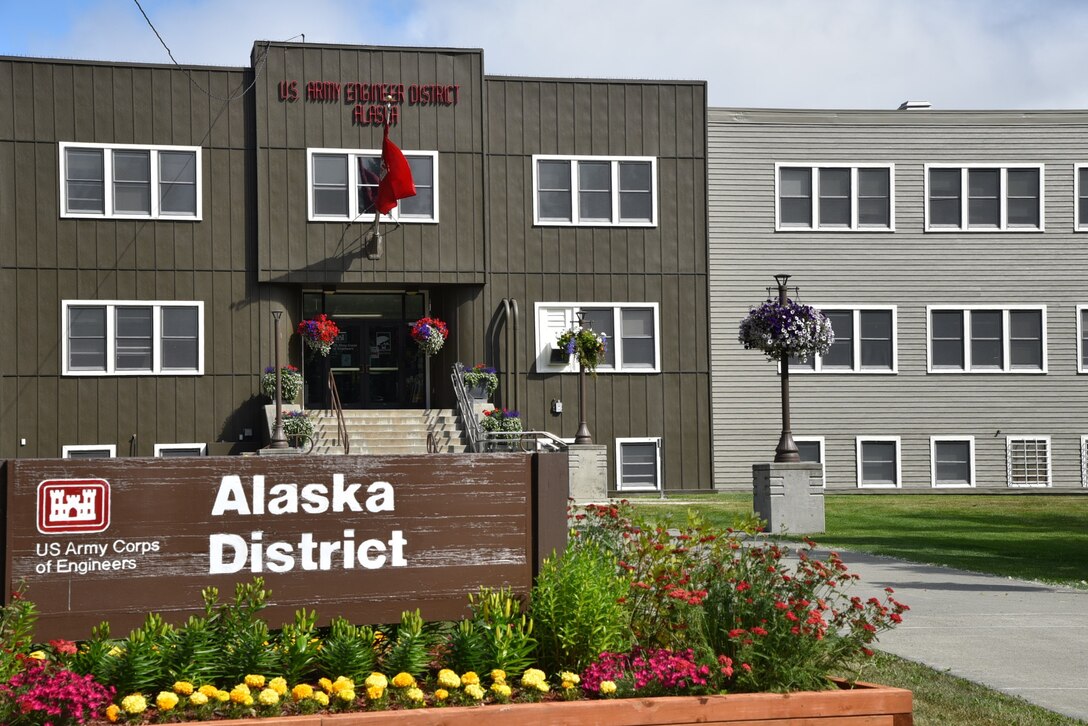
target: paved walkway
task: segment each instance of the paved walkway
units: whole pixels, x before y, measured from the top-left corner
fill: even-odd
[[[911,607],[900,626],[881,635],[878,648],[1024,699],[1055,712],[1088,721],[1088,591],[1048,586],[1034,582],[984,575],[853,552],[840,552],[844,562],[862,578],[853,593],[867,597],[880,594],[883,587],[893,587],[897,599]]]

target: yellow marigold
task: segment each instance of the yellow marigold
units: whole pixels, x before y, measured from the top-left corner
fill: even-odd
[[[253,706],[255,702],[251,694],[245,697],[243,705],[247,707]]]
[[[110,704],[107,708],[105,713],[107,720],[111,723],[117,722],[120,712],[120,707],[115,704]]]
[[[280,694],[270,687],[262,690],[258,696],[258,702],[264,706],[274,706],[278,704],[280,699]]]
[[[147,707],[147,702],[142,694],[137,693],[126,696],[121,703],[121,708],[128,714],[134,715],[139,714],[145,711]]]
[[[327,678],[323,677],[319,679],[318,684],[326,693],[331,692],[332,686],[332,681]]]
[[[350,703],[356,700],[356,692],[351,688],[344,688],[336,693],[337,697],[343,702]]]
[[[169,711],[177,706],[179,699],[178,695],[171,691],[161,691],[156,698],[156,704],[161,711]]]
[[[378,700],[382,698],[386,690],[377,686],[366,686],[366,692],[367,698],[371,700]]]
[[[478,685],[480,681],[478,674],[473,671],[468,671],[461,676],[461,682],[463,686],[474,685]]]
[[[197,690],[208,698],[214,698],[218,692],[220,690],[212,685],[203,685]]]
[[[447,690],[443,688],[440,688],[435,691],[434,695],[437,701],[443,701],[445,700],[450,696]]]
[[[437,682],[439,686],[446,689],[453,688],[459,688],[461,685],[461,679],[453,670],[447,669],[441,669],[437,676]]]
[[[189,703],[195,706],[202,706],[207,704],[209,700],[208,696],[201,692],[197,691],[192,694],[189,698]]]
[[[559,679],[565,682],[569,682],[575,685],[580,684],[580,677],[578,674],[570,672],[559,672]]]
[[[533,685],[539,692],[543,693],[547,693],[551,690],[549,684],[545,681],[539,681]]]
[[[424,694],[422,690],[417,687],[412,687],[407,690],[405,695],[409,701],[416,702],[422,702],[424,698]]]
[[[113,657],[120,657],[124,653],[123,649],[118,646],[113,646],[107,654],[108,656]]]
[[[388,681],[386,677],[379,672],[373,672],[365,679],[365,684],[368,688],[372,687],[376,687],[383,690],[388,687]]]
[[[544,672],[538,669],[531,668],[524,671],[521,681],[523,685],[533,685],[546,679]]]
[[[399,688],[404,688],[416,685],[416,679],[410,674],[406,672],[399,672],[392,678],[392,686]]]
[[[337,694],[345,690],[353,690],[355,685],[352,680],[343,676],[339,676],[332,684],[329,690],[330,694]]]
[[[230,700],[235,703],[245,703],[246,699],[251,699],[251,695],[249,689],[242,684],[241,684],[230,691],[229,696]]]
[[[469,684],[464,688],[464,692],[469,696],[476,700],[483,700],[485,693],[481,686],[477,684]]]
[[[29,658],[40,660],[45,660],[46,656],[45,652],[41,650],[37,650],[29,653]]]
[[[610,695],[615,693],[617,688],[616,683],[610,680],[605,680],[600,682],[599,686],[599,690],[602,695]]]
[[[295,686],[291,691],[292,696],[295,701],[299,701],[314,697],[314,689],[308,684],[303,683]]]
[[[251,688],[263,688],[266,682],[265,677],[262,675],[255,674],[245,675],[244,681],[247,686]]]
[[[221,690],[217,689],[214,695],[217,701],[225,703],[231,700],[230,692],[225,690]]]
[[[490,690],[500,697],[506,699],[510,698],[512,694],[512,690],[510,686],[501,682],[496,682],[491,686]]]
[[[280,696],[284,696],[288,691],[288,685],[286,680],[280,676],[272,679],[268,682],[268,686]]]
[[[188,696],[192,694],[194,690],[194,686],[191,682],[185,681],[178,681],[173,684],[172,690],[177,694]]]
[[[493,669],[490,673],[490,677],[493,682],[500,683],[504,683],[507,675],[504,670],[498,669]]]
[[[329,699],[327,693],[320,691],[318,691],[313,694],[313,700],[317,703],[322,707],[327,707],[329,704]]]

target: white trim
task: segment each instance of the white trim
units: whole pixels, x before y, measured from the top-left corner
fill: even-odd
[[[947,374],[1013,374],[1042,375],[1048,373],[1047,306],[1034,304],[1015,305],[975,304],[954,304],[926,305],[926,353],[927,373],[940,375]],[[975,310],[980,311],[1002,311],[1002,329],[1003,363],[1002,368],[973,368],[971,357],[971,319],[970,312]],[[1024,312],[1038,310],[1041,314],[1041,369],[1015,368],[1011,367],[1010,348],[1011,344],[1009,320],[1010,312]],[[934,368],[932,360],[932,314],[936,311],[953,311],[963,313],[963,368]]]
[[[116,444],[107,444],[105,445],[62,445],[62,458],[73,458],[69,456],[72,452],[89,451],[109,451],[109,458],[116,458]]]
[[[902,488],[901,438],[897,436],[856,436],[856,480],[858,488]],[[867,484],[863,483],[863,465],[862,450],[863,444],[870,442],[894,442],[896,455],[896,479],[894,483],[879,483]]]
[[[353,161],[358,157],[381,157],[382,153],[381,149],[364,149],[318,148],[314,147],[306,149],[306,193],[308,222],[373,222],[375,215],[371,213],[363,213],[359,212],[358,183],[358,164]],[[348,211],[347,215],[317,215],[314,211],[313,176],[313,158],[315,154],[342,156],[347,158],[347,179]],[[430,157],[432,161],[433,217],[413,216],[401,216],[399,202],[390,215],[382,215],[382,221],[398,221],[402,224],[439,224],[439,152],[426,150],[401,150],[406,158]]]
[[[61,352],[61,376],[109,376],[199,376],[204,374],[205,340],[204,301],[103,300],[62,300],[60,310]],[[116,370],[116,357],[115,311],[119,307],[152,307],[152,368],[139,370]],[[72,370],[69,366],[69,311],[71,307],[103,308],[105,312],[106,330],[105,368],[101,370]],[[197,369],[163,368],[162,363],[162,309],[171,307],[197,308]]]
[[[572,357],[567,364],[551,364],[551,351],[555,342],[555,336],[544,336],[547,327],[544,323],[542,315],[549,311],[563,310],[566,318],[565,329],[577,321],[576,313],[582,309],[612,308],[615,335],[608,339],[607,344],[614,352],[618,367],[602,365],[597,368],[597,373],[628,374],[643,374],[660,373],[662,369],[661,346],[660,303],[655,302],[535,302],[534,306],[536,369],[542,373],[578,373],[578,364]],[[652,310],[654,331],[654,367],[623,366],[623,337],[618,312],[626,309]]]
[[[863,163],[823,162],[775,162],[774,176],[775,232],[844,232],[883,233],[895,231],[895,164],[885,162]],[[821,225],[819,214],[819,178],[818,169],[840,169],[845,168],[851,170],[851,220],[849,226],[835,225]],[[811,226],[785,224],[781,223],[780,171],[783,167],[809,169],[810,173],[811,205]],[[864,226],[859,223],[859,198],[858,171],[868,169],[887,169],[889,176],[889,217],[887,226]]]
[[[202,148],[197,146],[87,143],[83,142],[58,142],[59,158],[59,209],[61,218],[90,219],[154,219],[164,221],[183,221],[190,222],[202,220],[203,183],[202,172]],[[122,213],[114,211],[112,159],[114,150],[149,151],[150,214]],[[103,185],[104,189],[103,212],[99,213],[84,210],[70,211],[68,207],[66,186],[67,182],[67,150],[77,148],[99,150],[103,151]],[[195,175],[195,215],[164,212],[160,211],[160,171],[158,157],[159,152],[193,152],[196,164]]]
[[[1021,163],[999,164],[971,163],[956,164],[938,163],[923,164],[924,231],[936,233],[961,232],[976,233],[1011,232],[1020,233],[1045,231],[1045,163]],[[1039,226],[1008,225],[1007,217],[1007,204],[1008,198],[1007,171],[1019,169],[1036,169],[1039,173]],[[999,170],[999,224],[995,227],[980,226],[970,227],[968,220],[968,171],[973,170]],[[933,226],[930,222],[930,194],[929,183],[931,169],[957,169],[961,171],[960,190],[960,224]]]
[[[818,443],[820,452],[821,477],[822,485],[825,489],[827,485],[826,474],[826,450],[825,437],[821,436],[794,436],[793,438],[795,443]]]
[[[1013,436],[1011,435],[1006,437],[1006,463],[1007,485],[1011,488],[1049,488],[1053,486],[1052,473],[1052,453],[1051,440],[1050,436],[1035,436],[1027,435]],[[1044,484],[1034,485],[1014,485],[1012,482],[1012,443],[1015,441],[1041,441],[1046,443],[1046,462],[1047,466],[1046,481]]]
[[[639,492],[660,491],[663,485],[662,476],[662,459],[661,455],[662,443],[661,437],[619,437],[615,439],[616,473],[616,491]],[[655,480],[658,486],[652,487],[623,487],[623,470],[622,447],[624,443],[655,443]]]
[[[1088,305],[1076,305],[1076,339],[1077,361],[1077,369],[1078,373],[1088,373],[1088,368],[1083,363],[1085,352],[1083,344],[1084,340],[1084,336],[1088,331],[1082,326],[1082,315],[1083,311],[1088,311]]]
[[[207,443],[182,443],[162,444],[156,443],[154,446],[154,457],[161,457],[163,451],[174,450],[178,450],[199,449],[199,456],[207,456]]]
[[[639,227],[654,228],[658,226],[659,215],[657,157],[649,156],[603,156],[581,155],[554,155],[534,154],[531,159],[532,196],[533,226],[583,227]],[[609,162],[611,174],[611,220],[579,221],[578,163],[582,161]],[[552,219],[541,219],[539,209],[538,161],[570,161],[571,220]],[[619,165],[622,162],[641,162],[650,164],[651,219],[647,221],[631,220],[621,220],[620,212]]]
[[[852,357],[853,363],[852,368],[823,368],[823,357],[819,355],[812,355],[813,367],[790,366],[790,373],[807,374],[831,374],[894,375],[898,374],[898,324],[897,305],[843,304],[833,304],[823,305],[815,304],[812,306],[823,312],[852,312],[854,333]],[[892,363],[890,368],[862,368],[861,363],[861,312],[891,311],[891,326]]]
[[[1073,193],[1074,215],[1074,231],[1088,231],[1088,220],[1082,222],[1080,218],[1080,207],[1079,203],[1080,195],[1080,186],[1079,182],[1080,176],[1080,170],[1084,168],[1088,169],[1088,163],[1074,163],[1073,181],[1074,189]]]
[[[939,435],[930,437],[931,483],[932,488],[972,488],[976,486],[976,468],[974,436]],[[938,483],[936,469],[936,445],[942,442],[967,442],[969,446],[969,481],[965,483]]]
[[[1082,488],[1088,488],[1088,435],[1082,435],[1080,438],[1081,462],[1081,474]]]

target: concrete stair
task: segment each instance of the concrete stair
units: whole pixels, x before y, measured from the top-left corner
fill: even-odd
[[[467,445],[459,415],[451,409],[383,409],[379,410],[347,410],[343,412],[350,442],[350,454],[367,455],[427,454],[428,433],[434,433],[440,453],[460,453],[466,451]],[[344,447],[335,443],[337,436],[337,419],[334,411],[311,411],[316,424],[315,443],[312,453],[322,455],[343,455]]]

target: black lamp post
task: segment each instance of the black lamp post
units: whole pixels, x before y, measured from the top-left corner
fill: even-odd
[[[575,438],[574,443],[578,445],[587,444],[592,444],[593,442],[586,420],[585,406],[586,396],[586,373],[585,366],[579,363],[579,413],[580,423]],[[576,314],[577,316],[579,328],[584,328],[585,312],[580,310]]]
[[[799,453],[791,431],[789,396],[789,356],[783,356],[780,362],[781,398],[782,414],[782,433],[775,454],[774,463],[800,463]],[[787,285],[790,275],[786,274],[778,274],[773,276],[776,281],[780,305],[785,305],[788,299],[787,292]]]
[[[282,314],[282,310],[274,310],[272,314],[274,318],[275,399],[276,413],[275,422],[270,442],[269,448],[276,449],[290,448],[283,429],[282,391],[281,387],[282,369],[280,355],[280,319]]]

